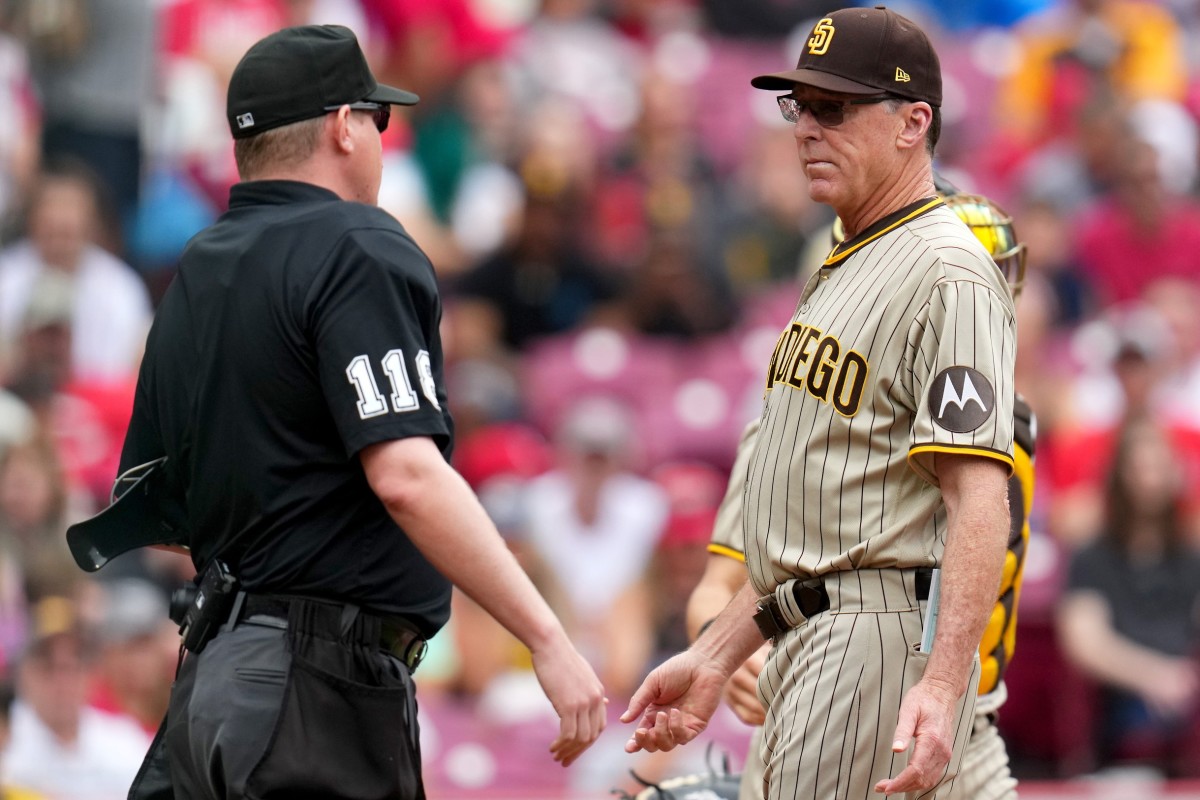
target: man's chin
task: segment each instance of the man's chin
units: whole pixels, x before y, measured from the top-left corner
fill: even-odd
[[[833,200],[835,193],[835,188],[830,180],[824,179],[810,179],[808,189],[810,198],[815,202],[824,204],[833,205]]]

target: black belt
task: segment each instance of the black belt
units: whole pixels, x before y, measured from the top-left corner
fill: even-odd
[[[792,584],[793,596],[798,608],[806,619],[830,609],[830,600],[823,578],[818,577],[803,581],[798,581]],[[773,638],[793,627],[784,617],[773,594],[759,602],[754,620],[765,640]],[[914,576],[915,589],[918,601],[928,600],[932,582],[933,570],[927,567],[917,569]]]
[[[379,649],[391,654],[407,665],[410,671],[415,671],[427,653],[428,643],[408,622],[399,617],[384,615],[361,609],[360,614],[378,619],[380,623]],[[292,601],[306,598],[293,598],[283,595],[265,595],[245,594],[237,619],[244,620],[252,616],[267,616],[287,622],[289,615],[289,608]]]

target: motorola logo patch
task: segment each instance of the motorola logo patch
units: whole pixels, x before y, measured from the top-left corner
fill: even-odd
[[[943,429],[958,433],[963,433],[975,430],[990,418],[995,406],[995,393],[990,383],[982,373],[969,367],[954,366],[943,370],[935,377],[930,386],[928,398],[934,422]]]

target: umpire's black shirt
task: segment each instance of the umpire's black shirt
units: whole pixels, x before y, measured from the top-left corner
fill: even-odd
[[[441,312],[434,272],[426,257],[394,218],[374,207],[344,201],[323,188],[299,182],[262,180],[233,187],[229,212],[187,244],[178,273],[162,300],[149,335],[121,464],[121,471],[166,454],[186,492],[193,561],[201,567],[217,554],[230,563],[248,591],[327,597],[410,617],[428,637],[447,621],[451,586],[416,549],[370,489],[357,455],[366,445],[397,438],[429,435],[448,458],[453,430],[446,403],[438,328]]]

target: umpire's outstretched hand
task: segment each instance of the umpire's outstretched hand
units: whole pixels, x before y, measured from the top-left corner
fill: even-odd
[[[625,747],[626,752],[670,750],[695,738],[704,730],[720,702],[729,672],[720,664],[692,649],[675,656],[653,671],[634,694],[626,711],[619,719],[627,724],[642,715],[637,728]]]
[[[605,727],[606,719],[605,707],[607,703],[602,684],[591,667],[564,636],[546,647],[532,651],[533,668],[540,684],[560,719],[560,732],[550,747],[553,757],[565,767],[575,761],[599,736]]]

